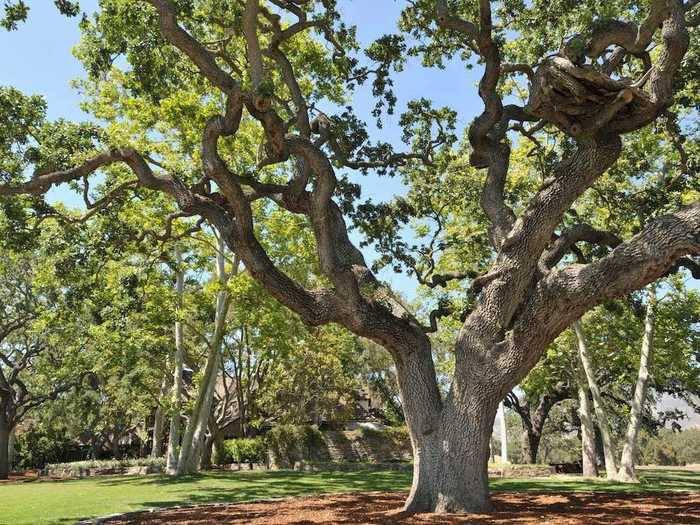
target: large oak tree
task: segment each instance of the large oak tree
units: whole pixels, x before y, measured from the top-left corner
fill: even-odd
[[[44,125],[37,131],[9,112],[4,150],[18,166],[7,166],[0,195],[37,195],[62,182],[83,185],[88,196],[90,174],[105,171],[107,183],[101,200],[86,203],[93,208],[107,207],[130,192],[148,189],[170,196],[180,209],[177,217],[200,216],[218,230],[256,281],[311,326],[336,323],[387,348],[395,361],[405,414],[414,449],[414,480],[405,508],[410,511],[483,511],[489,508],[487,469],[490,434],[499,401],[529,372],[550,342],[588,309],[647,285],[677,265],[683,256],[700,254],[700,201],[658,217],[621,243],[583,221],[564,220],[579,198],[612,167],[623,153],[623,137],[652,125],[674,105],[674,91],[693,81],[695,68],[689,28],[698,22],[696,1],[667,0],[596,2],[555,2],[410,0],[400,22],[407,35],[385,35],[365,51],[371,66],[355,58],[354,30],[343,23],[343,13],[334,0],[196,0],[103,0],[94,22],[84,22],[82,57],[95,80],[95,97],[113,98],[112,110],[99,115],[122,133],[101,133],[89,126]],[[343,103],[356,84],[369,80],[378,102],[373,117],[393,108],[396,101],[391,76],[409,52],[423,55],[426,65],[439,65],[454,54],[483,71],[478,90],[484,109],[465,131],[469,144],[466,193],[478,182],[480,207],[490,226],[481,241],[489,252],[487,270],[476,272],[474,261],[460,260],[452,272],[438,275],[430,265],[419,277],[429,287],[459,279],[469,282],[470,302],[454,345],[455,367],[448,395],[440,395],[428,334],[449,308],[439,304],[428,327],[377,278],[349,237],[345,213],[353,209],[354,188],[335,174],[342,167],[383,173],[416,168],[433,175],[445,167],[441,157],[454,145],[455,112],[416,100],[401,119],[410,151],[398,152],[384,141],[371,142],[360,119],[349,109],[330,117],[317,106]],[[262,201],[302,217],[315,238],[319,277],[305,286],[275,265],[260,240],[255,211]],[[560,144],[542,171],[542,183],[516,208],[508,192],[512,143],[536,139],[539,133]],[[571,262],[567,254],[580,243],[605,246],[590,263]],[[113,89],[98,80],[113,72],[120,54],[130,66]],[[514,81],[525,96],[524,104],[504,104],[503,96]],[[160,102],[160,112],[120,103],[125,92],[134,100]],[[572,16],[587,25],[564,41]],[[369,226],[387,218],[364,206]],[[689,175],[667,165],[669,184]],[[174,108],[172,93],[188,93]],[[408,262],[409,243],[397,254]],[[27,165],[33,165],[34,175],[26,180]],[[410,206],[398,212],[411,216]]]

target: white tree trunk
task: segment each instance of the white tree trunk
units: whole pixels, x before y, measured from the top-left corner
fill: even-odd
[[[183,441],[179,457],[177,473],[179,475],[195,473],[198,468],[200,461],[204,440],[208,425],[221,359],[221,353],[230,303],[230,295],[226,289],[229,276],[225,272],[225,247],[223,240],[219,237],[216,272],[220,289],[217,295],[216,311],[214,333],[212,339],[208,342],[209,348],[204,375],[200,385],[194,407],[183,437]]]
[[[505,409],[503,401],[500,402],[498,410],[500,427],[501,451],[501,462],[505,464],[509,463],[508,458],[507,433],[505,414]]]
[[[582,465],[583,475],[587,477],[598,477],[596,442],[592,412],[589,399],[589,389],[585,373],[579,365],[578,370],[578,382],[579,416],[581,423],[582,453]]]
[[[168,475],[177,475],[178,449],[180,441],[182,410],[183,380],[184,346],[183,326],[179,318],[175,323],[175,347],[172,398],[172,409],[167,454],[167,464],[166,471]],[[176,278],[177,308],[179,316],[181,314],[184,292],[184,272],[182,268],[182,256],[177,248],[175,256],[177,265]]]
[[[625,439],[618,476],[618,480],[627,483],[637,483],[638,481],[635,470],[635,457],[637,446],[637,440],[641,422],[641,416],[648,388],[649,374],[653,353],[653,342],[655,326],[656,290],[655,285],[650,285],[647,290],[647,296],[648,300],[645,318],[645,326],[641,350],[639,370],[631,407],[631,412]]]
[[[577,338],[579,358],[586,377],[587,382],[593,398],[594,409],[602,437],[605,461],[606,473],[606,479],[615,479],[617,472],[614,449],[607,415],[597,383],[592,365],[589,357],[585,333],[580,321],[574,321],[573,326]]]

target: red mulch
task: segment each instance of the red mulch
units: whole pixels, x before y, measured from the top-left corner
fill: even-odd
[[[35,481],[39,479],[40,475],[39,471],[28,471],[24,472],[11,472],[8,479],[4,480],[0,480],[0,484],[18,483],[31,481]]]
[[[452,515],[420,514],[408,516],[400,511],[406,493],[366,493],[290,499],[271,502],[167,510],[138,516],[125,520],[109,521],[110,525],[129,524],[163,525],[168,524],[193,525],[230,524],[270,525],[361,524],[392,525],[397,524],[437,524],[442,525],[459,523],[504,525],[551,524],[561,525],[620,524],[668,525],[673,524],[700,524],[700,494],[678,493],[639,494],[609,493],[496,493],[492,495],[494,513],[487,515]]]

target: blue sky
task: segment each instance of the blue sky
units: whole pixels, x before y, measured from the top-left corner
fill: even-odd
[[[80,111],[80,94],[70,86],[71,81],[84,75],[81,64],[71,55],[71,49],[79,40],[78,19],[68,19],[59,15],[52,2],[45,0],[28,0],[31,10],[28,22],[12,32],[0,31],[0,49],[5,50],[0,65],[0,85],[12,85],[27,94],[39,94],[44,96],[48,105],[48,115],[52,119],[61,117],[72,120],[84,120],[89,117]],[[421,66],[418,60],[410,59],[404,71],[394,77],[398,102],[396,114],[386,119],[384,128],[380,131],[370,127],[374,131],[373,138],[391,142],[399,149],[401,145],[398,117],[408,101],[422,97],[431,98],[436,106],[449,105],[459,111],[459,125],[464,128],[483,108],[475,88],[478,78],[478,69],[468,71],[458,60],[447,64],[445,70],[427,70]],[[359,39],[366,44],[386,33],[395,31],[398,14],[406,2],[393,0],[346,0],[341,3],[345,23],[357,25]],[[359,176],[358,181],[362,183],[364,197],[371,197],[375,200],[385,200],[404,191],[398,179]],[[410,298],[415,294],[415,282],[407,277],[384,270],[380,277],[390,282]],[[358,115],[367,115],[366,119],[371,126],[372,119],[370,111],[374,104],[370,88],[359,90],[354,102]],[[80,198],[64,189],[54,189],[48,197],[53,201],[59,200],[74,206],[80,205]],[[81,8],[90,13],[98,6],[98,0],[80,0]],[[371,260],[373,252],[366,249],[366,254]]]

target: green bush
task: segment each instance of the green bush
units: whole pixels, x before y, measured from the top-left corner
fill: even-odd
[[[224,441],[224,454],[223,463],[260,463],[265,462],[267,449],[264,441],[261,437],[252,438],[232,439]]]
[[[642,435],[640,441],[640,461],[645,464],[668,465],[683,465],[700,463],[700,429],[695,428],[677,432],[666,429],[661,430],[657,436]]]
[[[50,463],[56,463],[82,459],[86,456],[76,447],[74,442],[66,438],[62,433],[32,429],[18,434],[16,445],[16,462],[15,467],[20,470],[36,468],[43,468]]]
[[[266,435],[267,448],[275,464],[281,468],[293,468],[296,461],[313,459],[317,458],[320,452],[325,445],[322,435],[317,426],[305,425],[279,425],[272,428]]]
[[[401,443],[410,440],[408,429],[404,426],[399,426],[391,427],[392,426],[379,429],[374,429],[365,427],[361,427],[358,431],[361,437],[369,439],[373,438],[387,440],[396,443]]]

